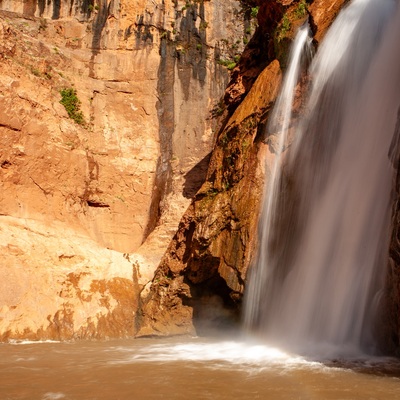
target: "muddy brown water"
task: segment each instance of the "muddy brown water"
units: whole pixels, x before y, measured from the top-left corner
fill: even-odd
[[[234,399],[299,400],[307,399],[318,400],[395,400],[400,399],[400,364],[398,360],[387,358],[368,358],[319,362],[288,354],[266,345],[235,340],[210,340],[195,338],[175,339],[146,339],[107,341],[48,342],[42,343],[19,342],[0,345],[0,399],[78,400],[100,399],[169,399],[173,400]]]

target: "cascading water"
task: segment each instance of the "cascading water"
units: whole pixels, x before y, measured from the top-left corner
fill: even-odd
[[[273,224],[277,198],[276,193],[279,192],[281,186],[282,172],[281,166],[283,153],[287,145],[291,121],[292,121],[292,107],[295,95],[295,89],[300,77],[302,62],[304,58],[311,55],[311,34],[308,23],[300,28],[292,47],[291,53],[289,59],[289,67],[284,80],[281,92],[278,98],[270,119],[269,126],[269,131],[279,133],[277,142],[274,147],[275,156],[271,167],[266,190],[270,195],[265,197],[263,213],[263,225],[261,226],[263,243],[269,243],[273,238],[272,232],[269,228]],[[252,274],[250,286],[252,289],[253,296],[248,297],[248,311],[245,315],[245,324],[248,325],[258,317],[260,313],[260,299],[265,288],[262,284],[270,282],[267,275],[270,273],[270,269],[264,268],[258,268],[258,274]],[[260,248],[259,260],[263,260],[268,257],[268,251],[269,245]]]
[[[260,232],[260,250],[247,287],[245,307],[245,323],[248,328],[256,329],[270,341],[298,352],[320,352],[327,350],[337,354],[359,353],[364,345],[370,345],[368,337],[373,318],[374,302],[382,287],[386,261],[392,170],[388,156],[400,104],[400,55],[398,51],[400,16],[396,0],[353,0],[337,19],[328,33],[310,69],[311,86],[304,115],[297,125],[294,142],[287,151],[289,159],[280,172],[271,172],[280,176],[278,184],[267,183]],[[283,138],[289,125],[295,122],[287,122],[281,129]],[[283,107],[279,100],[275,107]],[[274,111],[272,118],[282,111]]]

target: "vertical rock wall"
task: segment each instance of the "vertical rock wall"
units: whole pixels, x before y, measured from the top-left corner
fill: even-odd
[[[238,321],[247,270],[255,256],[257,240],[257,224],[265,179],[268,179],[269,169],[274,155],[265,142],[264,131],[269,112],[278,93],[281,79],[281,69],[285,64],[288,50],[296,28],[309,16],[316,36],[319,41],[345,1],[326,0],[316,1],[304,7],[304,1],[275,1],[268,2],[251,2],[250,8],[259,4],[258,15],[259,26],[233,73],[225,93],[221,127],[211,158],[206,180],[183,218],[176,234],[156,273],[151,290],[143,299],[142,310],[139,319],[140,329],[137,335],[161,335],[189,333],[232,324]]]
[[[204,180],[208,155],[214,143],[212,110],[219,100],[228,81],[229,72],[223,64],[242,51],[244,38],[252,35],[243,28],[247,22],[239,1],[210,1],[84,0],[30,1],[1,0],[0,7],[0,231],[2,242],[0,299],[5,308],[0,311],[0,333],[6,338],[26,336],[25,327],[30,336],[91,337],[134,333],[133,323],[139,290],[149,281],[190,199]],[[84,123],[76,123],[60,103],[60,91],[67,88],[76,90]],[[128,305],[130,322],[120,329],[109,326],[124,295]],[[39,310],[31,321],[23,317],[32,307]],[[51,306],[40,311],[44,299],[50,299]],[[36,282],[34,287],[17,282]],[[63,322],[70,327],[63,331]]]
[[[90,232],[91,236],[103,245],[121,251],[130,252],[136,249],[159,223],[162,214],[172,225],[188,205],[187,196],[182,195],[182,186],[185,181],[184,175],[210,152],[213,141],[213,122],[210,118],[210,112],[219,99],[227,83],[228,71],[218,63],[222,47],[226,48],[243,39],[243,23],[235,24],[241,18],[239,2],[152,2],[143,0],[134,2],[81,1],[35,2],[2,1],[2,9],[19,13],[31,19],[29,33],[35,38],[31,46],[33,59],[27,61],[37,70],[55,68],[56,73],[66,79],[56,82],[49,79],[52,94],[43,96],[57,102],[59,85],[75,86],[87,124],[84,150],[87,154],[87,173],[84,191],[79,194],[80,209],[68,217]],[[48,205],[48,218],[60,219],[59,212],[51,212],[56,206]],[[41,45],[46,48],[46,57],[41,57],[40,50],[33,48]],[[15,210],[4,210],[7,215],[19,215]],[[170,206],[168,195],[175,204]],[[70,130],[80,130],[74,126]]]

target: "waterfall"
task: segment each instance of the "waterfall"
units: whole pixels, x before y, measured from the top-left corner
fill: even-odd
[[[298,83],[303,59],[311,54],[311,34],[308,22],[300,27],[292,47],[288,63],[289,67],[284,79],[281,91],[277,99],[275,107],[269,120],[268,131],[274,133],[270,136],[278,137],[276,142],[272,145],[275,155],[267,182],[266,192],[269,193],[265,198],[262,220],[261,235],[264,243],[268,243],[272,240],[273,236],[269,227],[273,224],[277,198],[277,194],[280,190],[282,174],[281,164],[282,164],[283,153],[287,145],[291,121],[292,121],[292,107],[295,95],[295,88]],[[258,265],[257,274],[252,274],[250,284],[252,296],[247,296],[247,307],[248,311],[245,315],[245,325],[248,326],[260,315],[260,300],[265,289],[262,285],[266,282],[270,282],[267,275],[271,271]],[[268,257],[268,252],[269,244],[260,248],[259,260],[262,262]]]
[[[353,0],[340,14],[326,36],[309,69],[311,83],[305,108],[299,122],[286,122],[286,129],[292,123],[294,141],[285,152],[286,162],[277,164],[281,172],[274,172],[274,166],[265,190],[263,211],[260,223],[260,248],[256,263],[252,269],[246,291],[245,306],[245,322],[247,327],[253,329],[273,343],[301,353],[328,352],[337,355],[358,354],[374,343],[371,338],[376,300],[382,288],[385,273],[389,230],[390,198],[393,173],[388,154],[396,124],[400,100],[400,55],[398,51],[400,36],[400,14],[395,0]],[[280,177],[277,184],[271,183],[275,174]],[[276,109],[286,106],[277,100]],[[292,57],[288,74],[296,60]],[[272,117],[285,111],[274,111]]]

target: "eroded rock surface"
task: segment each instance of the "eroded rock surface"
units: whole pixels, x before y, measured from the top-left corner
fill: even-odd
[[[130,261],[128,256],[102,247],[86,236],[77,234],[76,231],[58,223],[44,224],[33,220],[2,216],[0,220],[0,277],[2,284],[0,294],[0,340],[15,339],[65,339],[119,337],[134,335],[134,320],[137,307],[137,293],[139,289],[140,266]]]
[[[151,289],[142,299],[138,335],[163,335],[191,333],[222,326],[229,326],[238,320],[247,271],[255,255],[257,240],[257,224],[265,179],[268,179],[269,169],[274,156],[273,148],[265,143],[264,131],[268,115],[279,90],[281,78],[281,70],[285,65],[289,47],[298,26],[303,23],[310,13],[315,25],[314,30],[321,38],[333,18],[327,17],[326,6],[331,6],[331,13],[337,13],[337,0],[319,2],[323,11],[318,7],[302,7],[303,1],[278,1],[259,2],[258,20],[259,26],[236,68],[226,91],[222,127],[212,154],[207,179],[181,221],[179,228],[155,275]],[[257,47],[264,50],[257,54]],[[320,12],[325,17],[318,17]],[[257,59],[258,65],[252,63]]]
[[[57,2],[2,0],[0,5],[0,218],[2,239],[0,295],[15,288],[15,297],[4,297],[0,304],[0,334],[3,339],[23,336],[52,338],[117,336],[133,334],[139,290],[149,282],[191,199],[203,182],[214,139],[213,132],[215,121],[210,117],[228,82],[229,72],[224,64],[242,52],[244,36],[251,37],[254,24],[241,10],[240,1],[105,1],[69,1]],[[75,89],[84,121],[76,124],[60,102],[62,89]],[[71,246],[70,252],[57,248],[67,246]],[[27,235],[25,244],[18,242]]]
[[[255,249],[258,214],[263,188],[263,158],[266,152],[265,145],[261,143],[258,128],[277,95],[281,78],[279,64],[276,60],[262,72],[249,93],[228,122],[226,127],[219,137],[217,146],[213,153],[208,174],[208,179],[197,194],[195,199],[182,220],[174,238],[156,273],[150,293],[143,300],[145,304],[140,324],[139,335],[194,333],[193,318],[197,321],[200,330],[228,323],[236,313],[242,297],[247,269],[251,261]]]

